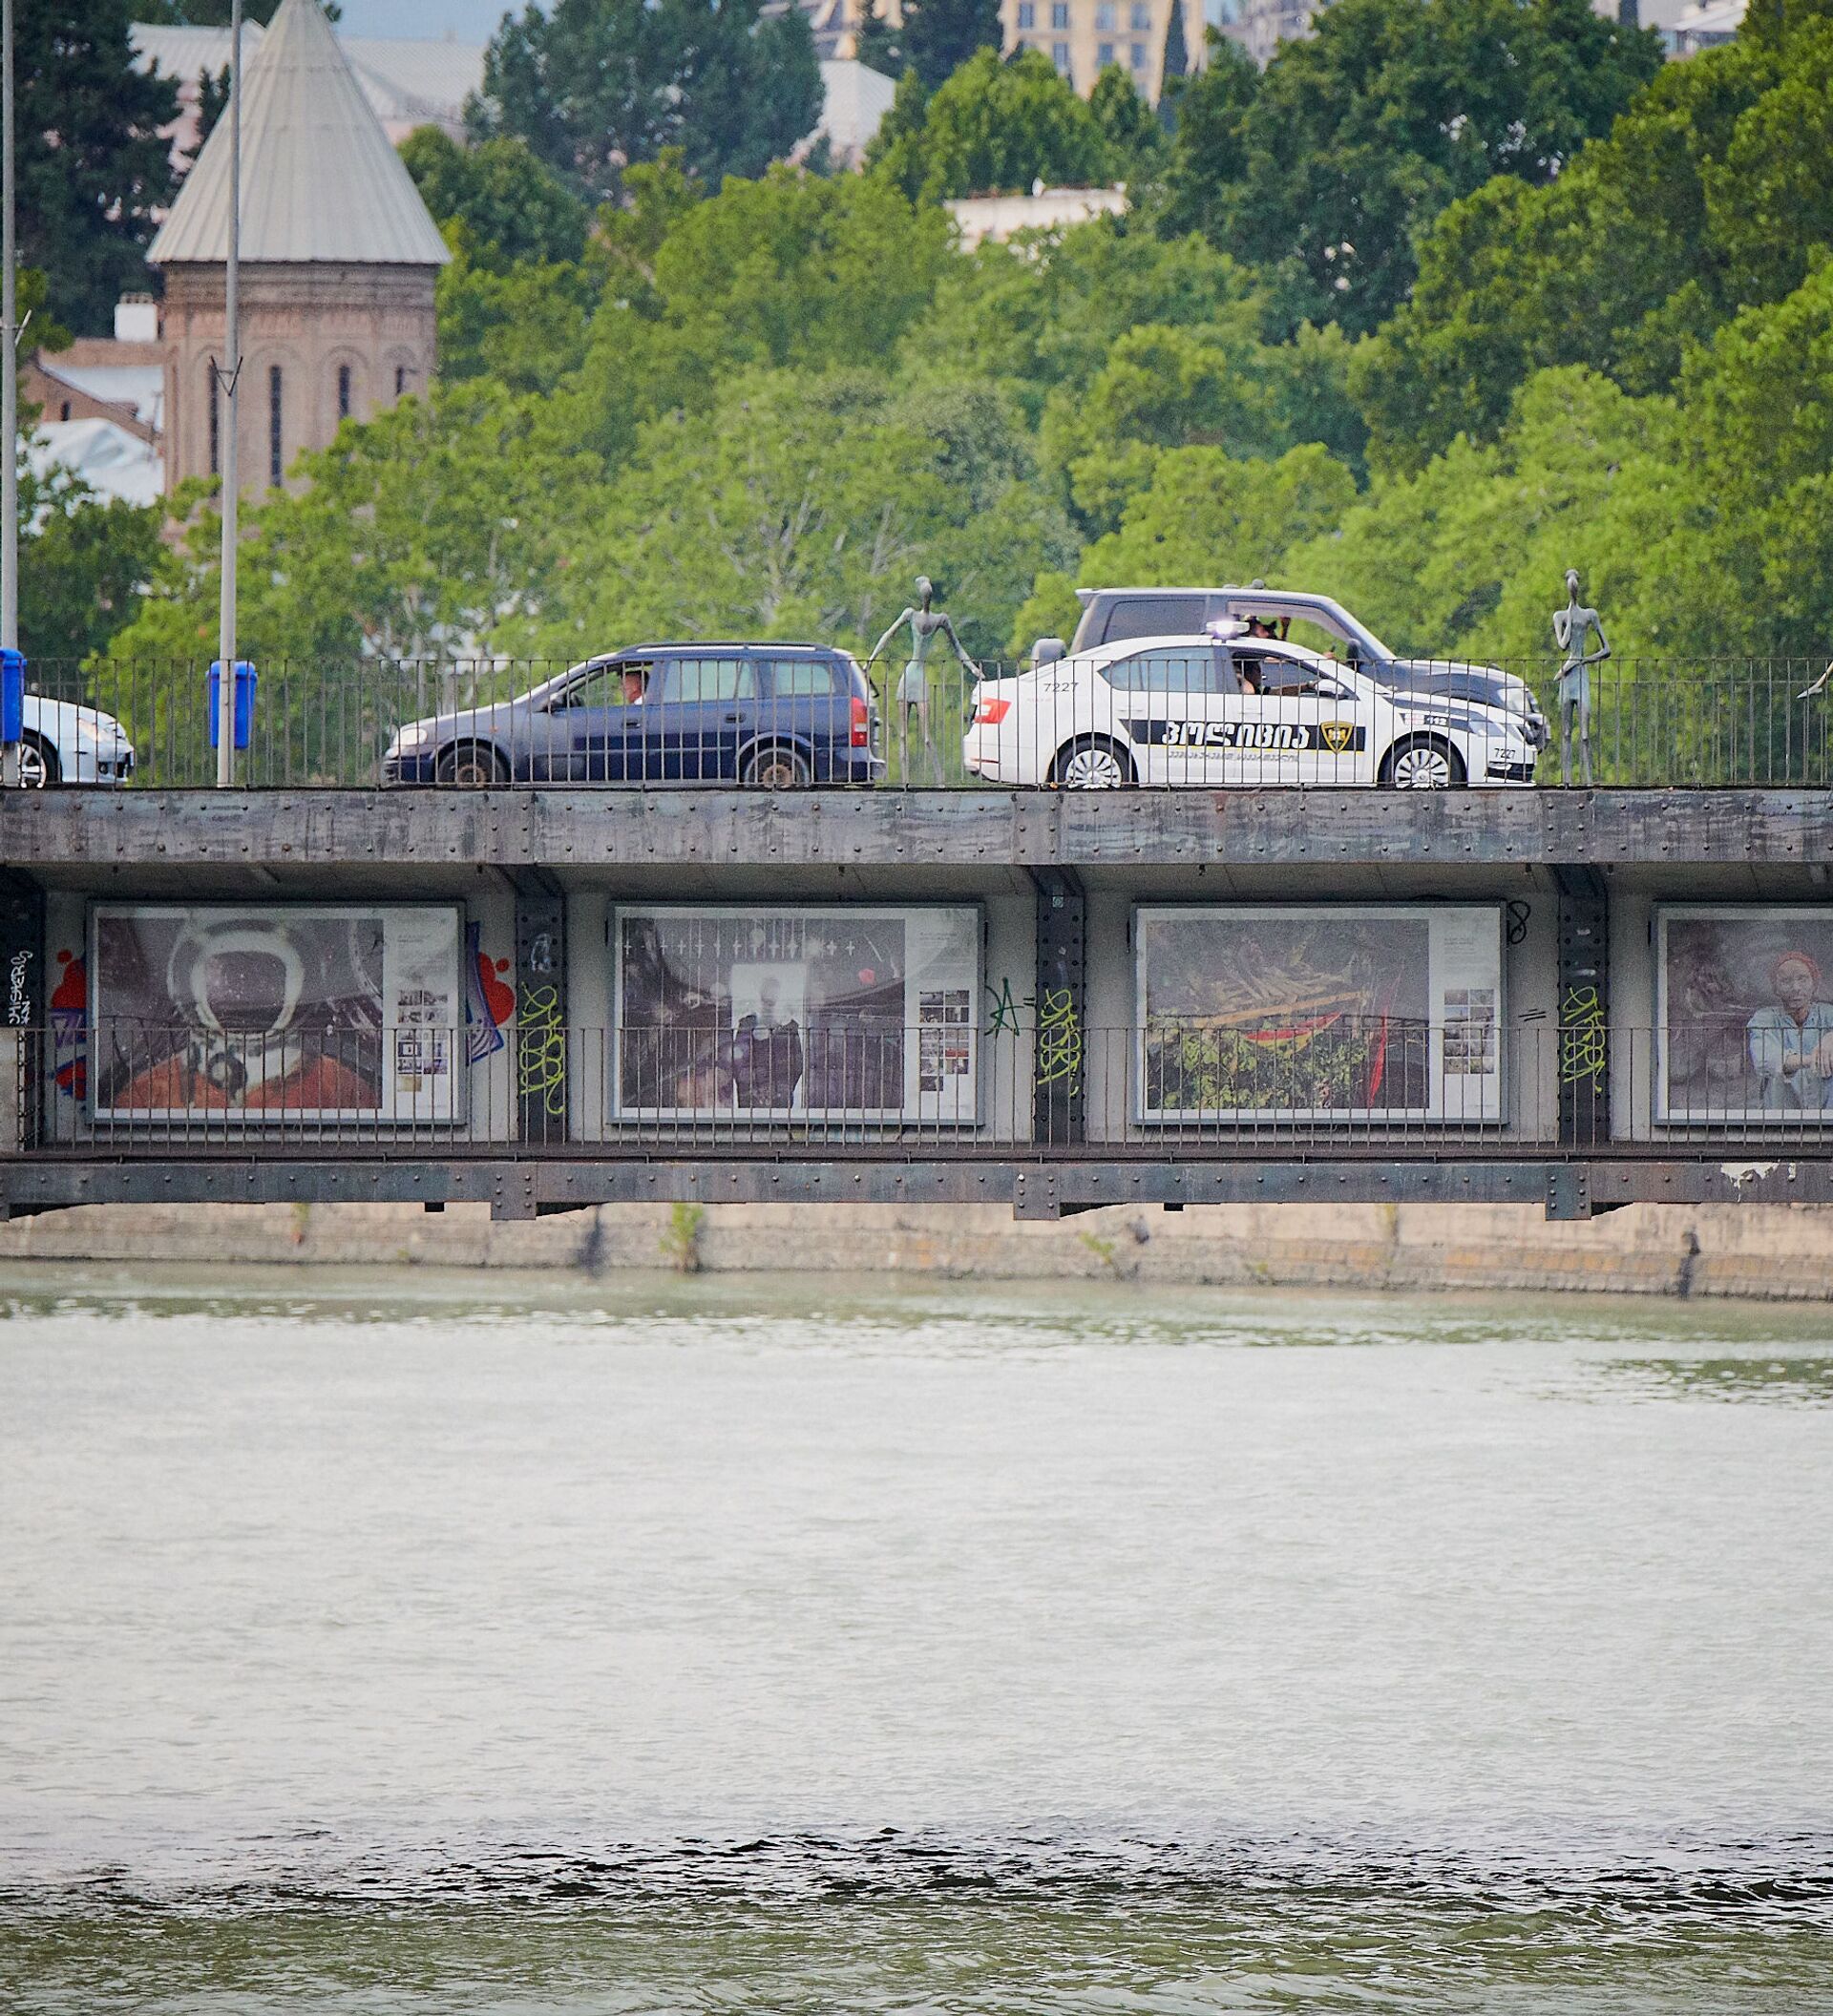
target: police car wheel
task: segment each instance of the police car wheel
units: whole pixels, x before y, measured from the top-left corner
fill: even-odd
[[[1464,768],[1455,750],[1435,737],[1419,737],[1397,746],[1382,763],[1382,782],[1394,788],[1405,789],[1447,789],[1464,783]]]
[[[61,773],[59,761],[54,747],[35,736],[26,735],[19,746],[19,783],[21,788],[38,789],[45,788],[59,782]]]
[[[1124,788],[1135,781],[1131,759],[1116,745],[1101,738],[1086,738],[1072,744],[1057,754],[1051,768],[1051,782],[1069,789],[1111,789]]]

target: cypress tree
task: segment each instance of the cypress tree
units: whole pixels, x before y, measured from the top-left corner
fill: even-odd
[[[1188,76],[1190,70],[1189,54],[1184,24],[1183,0],[1170,0],[1164,47],[1161,75],[1159,110],[1161,121],[1169,133],[1174,126],[1178,81]]]
[[[916,68],[926,90],[933,93],[982,47],[1000,52],[1004,42],[999,0],[908,0],[903,11],[902,52],[905,62]]]
[[[128,0],[26,0],[16,14],[17,166],[18,241],[20,262],[46,274],[49,315],[80,334],[106,333],[120,292],[148,284],[143,253],[154,232],[153,211],[170,204],[175,180],[161,129],[179,113],[176,86],[134,69]]]

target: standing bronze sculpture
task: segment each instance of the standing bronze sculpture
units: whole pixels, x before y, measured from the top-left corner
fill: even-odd
[[[927,577],[916,578],[917,604],[906,608],[883,634],[871,654],[874,664],[895,633],[907,623],[911,631],[911,651],[897,686],[895,703],[905,756],[904,782],[910,782],[910,730],[914,714],[934,784],[939,787],[943,783],[942,766],[930,733],[931,700],[928,668],[928,658],[938,636],[945,636],[962,668],[976,681],[981,676],[979,665],[965,653],[947,613],[932,609],[934,587]]]
[[[1590,744],[1591,699],[1591,666],[1612,656],[1597,611],[1579,603],[1580,577],[1575,568],[1567,570],[1568,605],[1552,617],[1554,640],[1562,655],[1557,692],[1557,705],[1560,724],[1562,784],[1571,785],[1571,741],[1576,727],[1583,785],[1589,788],[1593,784]],[[1588,640],[1595,632],[1597,649],[1587,651]]]

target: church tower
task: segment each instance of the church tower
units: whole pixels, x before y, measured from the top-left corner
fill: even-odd
[[[243,494],[278,487],[300,452],[328,446],[344,417],[368,418],[408,393],[425,393],[435,365],[434,282],[449,254],[411,179],[348,68],[317,0],[284,0],[243,75],[240,303],[243,365],[239,392],[239,472]],[[164,276],[161,334],[167,351],[163,446],[166,487],[219,471],[222,455],[211,364],[222,358],[230,181],[230,128],[226,112],[210,134],[147,258]]]

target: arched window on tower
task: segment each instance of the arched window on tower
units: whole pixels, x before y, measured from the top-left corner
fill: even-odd
[[[212,475],[218,474],[220,467],[220,414],[215,365],[206,361],[204,371],[204,394],[208,416],[208,469]]]
[[[352,374],[350,365],[345,364],[338,367],[337,381],[337,410],[340,422],[349,417],[351,410],[351,391]]]
[[[278,364],[269,368],[269,481],[271,487],[279,487],[283,481],[284,468],[283,446],[283,371]]]
[[[405,392],[408,372],[405,366],[397,365],[394,373],[394,392],[397,399],[403,396]]]

